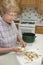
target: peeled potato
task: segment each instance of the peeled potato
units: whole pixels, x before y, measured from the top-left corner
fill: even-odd
[[[21,50],[19,51],[24,51],[24,48],[22,47],[17,47]]]
[[[25,54],[24,57],[25,59],[30,60]]]

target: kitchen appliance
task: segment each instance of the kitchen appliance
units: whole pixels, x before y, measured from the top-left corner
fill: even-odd
[[[37,21],[26,21],[28,22],[24,21],[25,22],[21,21],[19,25],[19,27],[21,34],[24,33],[35,33],[35,22]]]
[[[22,36],[23,40],[28,43],[31,43],[35,41],[35,37],[36,37],[34,33],[23,33]]]

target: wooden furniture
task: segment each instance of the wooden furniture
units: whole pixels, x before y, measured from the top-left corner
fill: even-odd
[[[43,12],[43,0],[18,0],[18,1],[20,8],[31,7],[36,7],[38,12],[38,13],[42,14]]]
[[[20,0],[16,0],[17,3],[20,4]]]
[[[43,34],[43,26],[36,26],[35,29],[35,33],[42,34]]]
[[[43,64],[42,63],[42,65],[43,65]]]
[[[36,0],[37,9],[38,13],[42,14],[43,12],[43,0]]]
[[[35,7],[36,5],[35,1],[37,0],[21,0],[20,4],[21,2],[21,7]]]
[[[38,7],[38,0],[36,0],[36,7]]]

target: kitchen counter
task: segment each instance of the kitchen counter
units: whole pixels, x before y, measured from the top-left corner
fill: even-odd
[[[10,52],[12,53],[9,53],[5,55],[0,56],[0,65],[28,65],[30,64],[25,64],[25,62],[18,54],[17,56],[15,52]],[[36,38],[34,43],[27,43],[26,50],[31,50],[31,49],[36,51],[42,55],[43,58],[43,35],[41,34],[36,34]],[[35,65],[37,65],[36,63]]]
[[[37,23],[36,26],[43,26],[43,24],[41,23]]]
[[[0,56],[0,65],[20,65],[20,64],[17,59],[15,53],[16,52],[13,52],[3,55]]]
[[[27,46],[26,47],[27,50],[34,50],[35,52],[37,52],[42,55],[43,58],[43,35],[42,34],[40,35],[40,34],[36,34],[36,38],[34,43],[27,43]],[[26,64],[26,61],[19,56],[17,56],[17,58],[18,59],[21,65],[32,65],[28,63]],[[35,65],[37,65],[36,63]],[[21,61],[20,60],[21,60]],[[40,61],[40,60],[39,61]],[[33,65],[33,64],[32,64]],[[39,65],[39,64],[38,64]]]
[[[35,25],[38,26],[43,26],[43,21],[41,22],[37,21]]]

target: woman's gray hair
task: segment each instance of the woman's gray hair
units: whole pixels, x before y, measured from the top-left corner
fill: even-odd
[[[14,0],[1,0],[0,9],[0,14],[2,15],[9,11],[16,12],[18,13],[20,10],[16,1]]]

